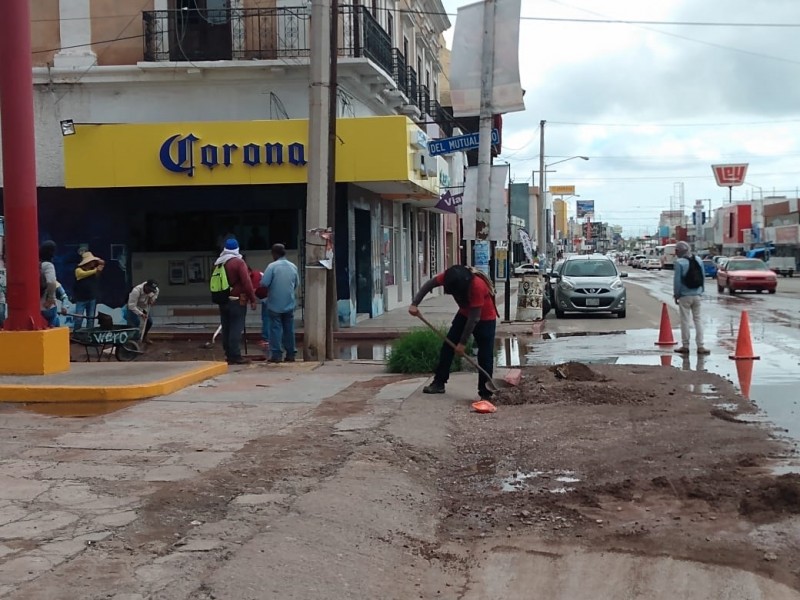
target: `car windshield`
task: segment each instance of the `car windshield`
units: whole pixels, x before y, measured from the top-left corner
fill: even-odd
[[[710,266],[714,264],[712,260],[704,259],[703,262],[705,265],[709,265]]]
[[[612,277],[617,275],[616,269],[611,261],[607,260],[576,260],[567,262],[564,267],[564,275],[574,277]]]
[[[759,270],[768,270],[766,264],[760,260],[730,260],[726,266],[727,270],[732,271]]]

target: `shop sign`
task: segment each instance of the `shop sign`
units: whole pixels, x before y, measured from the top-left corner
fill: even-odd
[[[170,172],[186,174],[189,178],[194,176],[197,162],[197,153],[199,149],[199,164],[211,170],[220,165],[226,167],[239,163],[251,167],[264,166],[281,166],[286,162],[295,166],[303,166],[307,164],[304,144],[297,142],[286,145],[279,143],[268,143],[260,144],[250,143],[240,146],[231,142],[219,145],[211,144],[197,145],[202,140],[190,132],[187,136],[176,134],[164,141],[160,148],[159,157],[162,166]]]

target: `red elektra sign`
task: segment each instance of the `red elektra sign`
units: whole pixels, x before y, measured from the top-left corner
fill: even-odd
[[[712,165],[712,169],[714,173],[716,180],[718,186],[726,187],[741,186],[744,182],[747,173],[748,163],[742,163],[738,164],[728,164]]]

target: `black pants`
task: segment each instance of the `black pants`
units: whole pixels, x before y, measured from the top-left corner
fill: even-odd
[[[479,321],[476,325],[473,334],[478,351],[478,363],[490,376],[493,372],[494,356],[494,347],[496,327],[496,319]],[[439,361],[435,371],[434,382],[445,385],[449,378],[450,370],[455,352],[449,344],[443,343],[440,353]],[[453,319],[447,338],[455,344],[459,343],[468,319],[459,313]],[[492,393],[486,388],[487,378],[483,373],[479,373],[478,386],[479,396],[484,399],[491,399]]]
[[[220,306],[220,322],[222,329],[221,334],[223,347],[227,361],[234,361],[241,358],[241,350],[240,343],[244,329],[247,306],[242,306],[238,300],[232,300],[225,304]]]

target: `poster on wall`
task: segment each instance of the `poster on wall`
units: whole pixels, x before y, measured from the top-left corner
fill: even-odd
[[[170,285],[186,285],[186,263],[182,260],[170,260],[168,263],[168,280]]]
[[[205,266],[206,260],[204,257],[196,256],[190,258],[187,262],[187,275],[189,283],[201,283],[206,281],[205,272]]]

